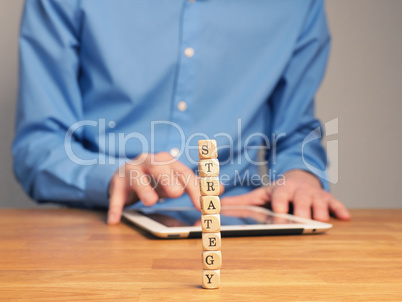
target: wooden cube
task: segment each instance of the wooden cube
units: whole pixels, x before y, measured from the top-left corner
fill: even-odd
[[[209,177],[218,176],[219,174],[219,163],[218,159],[214,158],[216,159],[211,159],[199,160],[198,165],[198,170],[199,176],[204,177]]]
[[[220,214],[213,214],[209,215],[201,215],[202,231],[202,232],[211,233],[215,233],[220,232]]]
[[[222,265],[222,256],[221,251],[204,251],[202,254],[202,258],[203,268],[206,269],[211,270],[220,269]]]
[[[217,233],[202,233],[202,240],[203,250],[206,251],[220,250],[221,248],[221,233],[219,232]]]
[[[199,140],[198,142],[199,154],[199,158],[202,159],[208,159],[217,158],[217,144],[215,140]]]
[[[216,289],[220,287],[220,270],[203,270],[202,283],[203,288],[208,289]]]
[[[219,178],[217,177],[201,177],[200,180],[200,191],[201,195],[206,196],[216,196],[220,195],[220,185]]]
[[[204,214],[219,214],[221,210],[220,198],[217,196],[200,196],[200,203],[201,213]]]

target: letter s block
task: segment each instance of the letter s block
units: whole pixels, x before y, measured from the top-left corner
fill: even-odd
[[[220,270],[203,270],[202,283],[203,288],[210,289],[216,289],[220,287]]]
[[[209,270],[220,269],[222,265],[222,256],[221,251],[204,251],[202,254],[202,258],[203,268]]]
[[[201,195],[206,196],[216,196],[220,195],[220,185],[219,178],[217,177],[201,177],[200,180],[200,191]]]
[[[202,231],[203,232],[209,233],[213,233],[220,232],[220,214],[213,214],[209,215],[201,215]]]
[[[208,159],[217,158],[217,144],[215,140],[199,140],[198,142],[199,154],[199,158],[202,159]]]

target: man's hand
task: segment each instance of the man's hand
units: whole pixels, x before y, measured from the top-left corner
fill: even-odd
[[[150,206],[154,205],[160,197],[165,198],[177,198],[187,192],[195,207],[200,209],[199,200],[200,192],[197,179],[193,171],[166,152],[162,152],[157,154],[142,154],[137,157],[120,168],[114,175],[111,180],[109,187],[109,201],[108,224],[119,224],[124,205],[129,205],[141,200],[145,205]]]
[[[342,203],[334,198],[331,194],[323,190],[319,181],[316,177],[309,173],[301,170],[293,170],[284,174],[285,179],[280,182],[275,183],[267,187],[263,187],[256,189],[249,193],[240,196],[228,197],[222,199],[222,205],[263,205],[270,202],[274,212],[281,213],[287,213],[289,210],[289,202],[293,202],[294,211],[294,215],[306,218],[311,218],[311,209],[313,214],[313,218],[320,221],[328,221],[330,212],[338,218],[342,220],[349,220],[351,215]]]

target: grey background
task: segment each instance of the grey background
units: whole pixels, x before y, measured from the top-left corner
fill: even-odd
[[[332,192],[350,208],[402,208],[402,187],[400,173],[402,169],[402,143],[402,120],[399,116],[402,112],[402,103],[400,99],[402,92],[402,36],[400,30],[402,26],[402,0],[328,0],[327,11],[333,39],[333,46],[328,71],[317,96],[317,115],[325,123],[335,118],[339,119],[338,134],[330,136],[331,140],[337,139],[339,146],[339,180],[337,184],[332,185]],[[18,32],[23,0],[0,0],[0,173],[0,207],[35,207],[35,204],[28,199],[14,179],[12,172],[12,161],[10,151],[13,136],[15,104],[17,85]]]

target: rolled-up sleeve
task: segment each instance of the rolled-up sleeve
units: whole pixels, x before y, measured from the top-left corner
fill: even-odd
[[[76,1],[70,0],[60,1],[38,0],[27,0],[25,6],[20,32],[20,57],[19,90],[16,123],[16,133],[12,149],[14,160],[14,172],[26,192],[37,202],[56,202],[79,207],[107,207],[108,203],[107,191],[109,182],[120,162],[105,160],[106,164],[99,164],[99,153],[86,149],[83,137],[84,127],[77,127],[76,132],[68,134],[68,129],[76,123],[84,120],[83,106],[79,84],[80,63],[79,58],[80,47],[79,34],[79,23],[76,10]],[[66,144],[66,135],[71,138],[71,143]]]
[[[322,131],[320,122],[316,118],[314,112],[314,96],[323,78],[328,58],[330,46],[330,38],[325,13],[323,1],[313,1],[305,20],[302,30],[296,42],[292,57],[283,74],[270,100],[270,104],[272,111],[273,121],[272,126],[273,132],[276,136],[276,146],[269,154],[269,167],[274,171],[275,179],[289,170],[300,169],[314,174],[320,179],[325,190],[329,189],[326,173],[327,160],[325,151],[321,143],[320,135]]]

